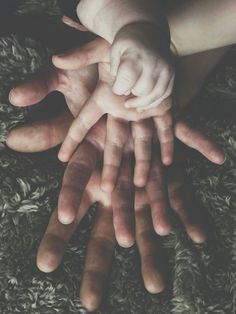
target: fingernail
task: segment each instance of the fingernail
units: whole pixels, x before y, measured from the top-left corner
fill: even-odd
[[[225,155],[224,161],[221,163],[219,164],[221,165],[225,164],[227,160],[227,156]]]
[[[9,100],[11,104],[14,104],[13,100],[14,96],[15,88],[13,88],[9,93]]]
[[[66,153],[62,151],[59,151],[58,156],[58,158],[60,161],[65,163],[68,162],[68,158]]]
[[[73,223],[74,219],[74,217],[72,218],[73,217],[64,216],[60,216],[59,221],[64,225],[69,225]]]

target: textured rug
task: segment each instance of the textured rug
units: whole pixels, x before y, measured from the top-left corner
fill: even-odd
[[[136,248],[128,250],[116,248],[108,292],[103,308],[96,313],[109,314],[179,314],[236,314],[236,170],[235,166],[236,136],[235,116],[236,88],[236,51],[232,50],[212,75],[202,91],[197,97],[188,118],[223,146],[227,154],[227,161],[222,167],[214,166],[196,153],[192,153],[186,167],[191,182],[194,186],[198,199],[209,214],[214,225],[214,232],[206,244],[197,246],[190,242],[180,226],[162,241],[168,258],[171,279],[167,291],[157,296],[152,296],[145,291],[141,279]],[[4,140],[9,129],[26,121],[43,117],[45,104],[39,104],[35,109],[15,109],[7,102],[7,95],[11,87],[17,83],[46,68],[50,59],[51,51],[38,41],[28,38],[11,36],[0,39],[0,314],[54,314],[87,313],[81,306],[79,298],[79,287],[83,266],[86,246],[94,213],[90,212],[68,246],[62,263],[58,270],[51,274],[43,274],[36,268],[35,259],[38,245],[46,227],[49,216],[56,204],[63,170],[56,158],[55,151],[32,155],[15,153],[5,147]],[[43,16],[56,21],[60,13],[55,0],[19,0],[14,14],[23,15],[31,14]]]

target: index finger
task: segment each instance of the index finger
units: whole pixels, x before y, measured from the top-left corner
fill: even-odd
[[[59,197],[58,210],[58,218],[61,223],[66,224],[71,224],[75,219],[77,214],[77,210],[79,207],[86,187],[93,171],[95,169],[98,158],[98,151],[95,146],[85,140],[80,146],[72,157],[66,169],[63,180],[62,186]]]

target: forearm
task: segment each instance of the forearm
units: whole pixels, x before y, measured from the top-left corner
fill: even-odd
[[[160,12],[160,3],[163,1],[155,0],[81,0],[77,8],[77,13],[82,23],[91,31],[102,37],[112,43],[116,35],[120,29],[129,24],[141,21],[143,22],[145,21],[157,24],[160,23],[160,27],[162,27],[164,18],[160,13],[160,17],[158,22],[157,12]]]
[[[175,50],[179,56],[183,56],[192,54],[212,49],[234,44],[236,43],[236,0],[192,0],[183,5],[178,7],[168,14],[168,20],[171,34],[172,50]]]

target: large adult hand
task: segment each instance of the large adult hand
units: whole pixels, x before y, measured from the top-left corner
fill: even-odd
[[[37,264],[42,271],[47,272],[53,271],[60,263],[67,243],[89,206],[97,200],[100,204],[97,213],[97,217],[88,248],[84,274],[82,282],[80,295],[83,304],[90,310],[96,309],[100,304],[105,291],[107,277],[111,266],[111,260],[115,243],[115,234],[112,225],[112,208],[117,202],[128,203],[132,193],[119,193],[118,189],[112,196],[103,192],[99,186],[101,174],[95,170],[84,192],[76,220],[73,224],[65,226],[58,221],[56,209],[53,214],[38,252]],[[163,278],[160,273],[160,260],[161,252],[157,242],[152,220],[155,214],[154,206],[160,204],[155,182],[159,172],[155,160],[152,164],[152,175],[149,179],[147,189],[152,197],[151,199],[144,189],[136,189],[135,201],[136,240],[141,258],[141,268],[145,286],[150,293],[157,293],[163,290],[164,286]],[[10,133],[7,142],[9,146],[17,150],[29,152],[48,149],[50,145],[53,147],[63,140],[67,130],[65,126],[63,136],[61,125],[68,126],[73,118],[67,114],[47,122],[36,123],[17,128]],[[203,222],[196,216],[200,209],[195,207],[195,203],[189,190],[184,184],[184,177],[180,167],[172,168],[168,181],[168,189],[171,208],[177,213],[183,223],[190,238],[197,243],[203,242],[206,237],[206,233]],[[121,172],[122,187],[125,181],[127,191],[132,191],[132,181],[128,180],[132,166],[131,160],[126,160]],[[74,176],[73,172],[68,172],[69,180],[72,184]],[[79,186],[84,183],[79,177],[74,184]],[[159,226],[165,229],[166,227],[161,219]],[[156,212],[161,218],[161,213]],[[50,144],[46,139],[50,138]],[[33,144],[37,141],[37,147]],[[159,212],[161,207],[157,206]]]

